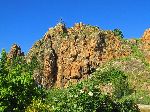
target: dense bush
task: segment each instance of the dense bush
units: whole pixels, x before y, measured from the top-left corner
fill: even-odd
[[[123,96],[128,95],[129,90],[128,85],[126,78],[126,75],[122,72],[112,68],[105,71],[99,72],[101,71],[96,71],[90,79],[80,82],[79,83],[75,85],[71,85],[67,88],[57,89],[53,89],[45,91],[41,88],[37,87],[32,77],[33,71],[37,64],[35,59],[30,63],[26,63],[26,61],[21,57],[16,57],[15,59],[9,60],[7,58],[6,53],[4,50],[1,55],[0,62],[0,111],[8,111],[12,112],[15,111],[19,112],[23,111],[30,112],[82,112],[138,112],[138,108],[137,107],[132,101],[128,99],[122,98]],[[111,82],[114,86],[114,97],[102,93],[100,89],[100,84],[105,84]]]
[[[137,112],[139,111],[137,107],[133,102],[134,101],[124,98],[118,97],[113,98],[110,96],[106,94],[104,94],[100,91],[99,84],[106,83],[107,83],[110,81],[112,81],[115,86],[120,86],[114,91],[119,93],[115,93],[113,93],[117,96],[119,94],[120,97],[120,95],[123,97],[126,93],[127,90],[124,91],[123,89],[126,84],[123,82],[123,84],[119,85],[120,81],[121,81],[125,80],[123,72],[113,69],[112,69],[105,72],[95,72],[97,73],[92,75],[97,75],[97,77],[93,77],[85,81],[79,82],[78,84],[69,86],[68,88],[56,89],[54,89],[48,90],[47,98],[46,96],[45,102],[38,102],[40,101],[33,102],[33,104],[28,107],[27,112],[31,112],[31,110],[51,112]],[[117,80],[118,78],[118,82]]]
[[[129,96],[128,95],[128,99],[132,99],[135,103],[139,104],[150,105],[150,98],[149,91],[147,90],[137,90],[137,91]]]
[[[17,57],[11,60],[8,60],[7,57],[6,53],[3,49],[0,60],[0,111],[10,112],[15,111],[21,112],[22,111],[30,104],[33,98],[38,98],[38,96],[42,97],[43,93],[42,90],[43,92],[42,88],[38,88],[33,79],[32,76],[35,65],[30,63],[31,64],[26,63],[26,62],[23,57]]]
[[[25,112],[51,112],[51,107],[41,99],[40,98],[38,99],[33,99],[31,104],[26,108]]]
[[[104,100],[105,103],[105,96],[101,96],[100,98],[100,94],[99,90],[94,87],[94,85],[84,85],[84,83],[80,83],[75,86],[72,86],[66,89],[51,90],[48,95],[47,100],[47,104],[49,101],[52,108],[52,111],[57,112],[89,112],[96,111],[98,108],[101,102],[101,100]]]
[[[129,87],[127,77],[125,73],[117,69],[113,68],[108,68],[110,69],[107,69],[103,71],[97,71],[94,73],[95,79],[93,80],[97,80],[99,83],[104,84],[112,83],[113,89],[113,96],[118,99],[123,97],[124,96],[129,95],[131,91],[131,89]]]

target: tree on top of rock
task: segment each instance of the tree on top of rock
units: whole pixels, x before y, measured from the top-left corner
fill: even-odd
[[[120,38],[124,38],[124,36],[121,30],[119,29],[114,29],[113,31],[115,36],[119,36]]]

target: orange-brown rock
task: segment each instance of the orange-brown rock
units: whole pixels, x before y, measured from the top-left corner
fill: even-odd
[[[11,59],[18,56],[24,56],[24,53],[22,52],[21,51],[20,45],[19,47],[17,44],[13,44],[10,50],[10,51],[7,56],[9,60],[10,59]]]
[[[55,77],[57,72],[57,69],[56,60],[57,62],[54,51],[52,50],[54,49],[47,49],[44,53],[44,64],[43,73],[45,80],[47,80],[44,84],[45,87],[49,87],[53,86],[53,85],[55,81]]]
[[[84,23],[78,23],[74,25],[75,26],[67,29],[64,24],[60,23],[59,24],[54,27],[55,28],[50,28],[43,38],[35,43],[27,55],[26,58],[29,62],[33,58],[31,57],[36,56],[40,65],[40,69],[35,71],[35,80],[46,87],[56,86],[57,87],[67,87],[69,83],[75,83],[83,79],[88,78],[93,71],[95,71],[98,66],[112,59],[127,56],[131,54],[131,50],[130,46],[123,41],[111,31],[106,31],[102,30],[97,27],[83,24]]]
[[[140,47],[141,51],[142,50],[146,60],[149,62],[150,62],[150,29],[149,29],[145,30],[145,31],[141,39],[142,43]]]
[[[149,29],[145,30],[145,31],[142,37],[142,41],[145,42],[150,42],[150,29]]]

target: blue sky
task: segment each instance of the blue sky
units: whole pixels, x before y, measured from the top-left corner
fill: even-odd
[[[138,38],[142,36],[145,29],[150,28],[150,0],[0,0],[0,51],[3,47],[8,51],[13,43],[18,43],[26,54],[36,40],[41,39],[44,34],[48,28],[54,26],[58,21],[61,17],[63,19],[68,27],[73,26],[77,22],[82,22],[86,24],[96,25],[103,29],[109,29],[111,30],[117,28],[121,29],[123,33],[126,38],[131,38],[133,37]]]

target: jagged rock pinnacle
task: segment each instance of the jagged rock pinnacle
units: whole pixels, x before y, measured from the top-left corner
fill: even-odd
[[[21,50],[20,46],[16,45],[18,44],[13,44],[10,50],[10,51],[7,56],[9,60],[10,59],[11,59],[18,56],[24,56],[24,54]]]

